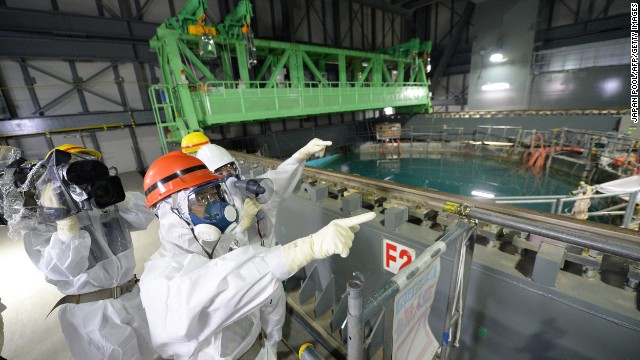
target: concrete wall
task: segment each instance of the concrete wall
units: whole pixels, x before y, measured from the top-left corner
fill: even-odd
[[[519,126],[525,129],[535,129],[541,131],[564,127],[572,129],[581,129],[606,132],[611,131],[617,132],[617,128],[620,117],[611,115],[553,115],[545,116],[541,115],[468,118],[445,118],[437,116],[423,115],[415,115],[403,125],[405,128],[414,127],[414,131],[419,131],[431,127],[441,127],[445,125],[449,127],[463,127],[466,134],[471,133],[479,126]]]
[[[473,46],[469,84],[469,91],[468,110],[513,110],[529,108],[528,95],[531,78],[530,71],[538,1],[524,0],[495,0],[477,4],[472,21],[475,25],[476,36]],[[506,82],[510,84],[510,88],[506,90],[492,91],[484,91],[480,88],[487,83]],[[498,50],[508,59],[501,63],[493,63],[489,61],[490,55]]]
[[[125,172],[136,171],[137,165],[134,156],[133,142],[128,128],[120,128],[96,132],[97,146],[90,137],[88,132],[72,132],[61,134],[51,134],[51,141],[55,147],[67,143],[80,145],[92,149],[99,148],[107,165],[116,167],[120,173]],[[162,154],[157,130],[155,126],[139,126],[134,130],[139,146],[143,163],[147,166]],[[50,150],[45,135],[34,135],[6,139],[5,144],[20,148],[23,153],[23,157],[29,160],[36,159],[42,159]]]
[[[564,72],[554,72],[539,74],[532,79],[530,109],[596,109],[629,108],[629,102],[628,89],[630,89],[630,79],[628,66],[612,66],[608,67],[589,68]]]
[[[628,65],[606,66],[600,64],[596,67],[536,73],[532,70],[535,44],[534,39],[537,23],[542,15],[538,13],[538,1],[520,0],[495,0],[477,4],[473,18],[475,38],[473,42],[473,48],[469,81],[469,91],[468,110],[511,110],[598,109],[629,108],[628,90],[630,85]],[[605,59],[608,55],[612,60],[622,55],[615,53],[609,54],[602,48],[595,50],[591,49],[607,43],[603,42],[590,45],[574,46],[563,49],[579,52],[584,51],[583,55],[587,60],[594,55],[588,51],[601,52],[599,56]],[[506,82],[510,85],[509,89],[494,91],[484,91],[480,88],[487,83]],[[554,8],[554,19],[574,19],[561,11],[564,6],[560,4]],[[500,63],[489,62],[490,55],[498,50],[508,59]],[[611,9],[610,15],[621,10]],[[553,25],[562,25],[557,20]]]

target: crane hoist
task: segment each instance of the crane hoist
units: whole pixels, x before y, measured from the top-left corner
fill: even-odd
[[[243,0],[216,25],[206,21],[207,0],[188,0],[177,16],[167,19],[157,29],[156,35],[150,40],[151,48],[157,52],[164,83],[150,87],[150,97],[164,153],[168,151],[168,143],[180,141],[184,135],[214,125],[341,112],[355,111],[393,107],[398,112],[431,112],[430,92],[426,70],[432,43],[414,38],[406,43],[372,52],[344,49],[255,38],[251,26],[253,8],[250,0]]]

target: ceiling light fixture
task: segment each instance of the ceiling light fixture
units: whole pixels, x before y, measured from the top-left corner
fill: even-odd
[[[503,62],[507,60],[507,58],[502,55],[504,54],[498,53],[494,53],[490,56],[489,60],[494,63],[499,63]]]
[[[483,91],[493,91],[509,89],[510,88],[510,84],[505,82],[500,82],[498,83],[491,83],[480,86]]]

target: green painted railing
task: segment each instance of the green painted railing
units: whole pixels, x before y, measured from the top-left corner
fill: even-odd
[[[290,82],[277,83],[275,88],[268,88],[268,82],[240,82],[214,81],[199,87],[192,87],[191,95],[198,121],[205,126],[235,122],[277,118],[348,111],[355,111],[388,107],[392,104],[395,107],[422,105],[428,102],[429,92],[427,84],[413,83],[394,84],[390,83],[370,83],[306,82],[303,86]]]

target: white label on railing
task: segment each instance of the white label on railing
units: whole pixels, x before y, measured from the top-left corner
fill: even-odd
[[[385,269],[395,274],[400,270],[410,264],[415,258],[416,254],[416,250],[392,241],[385,238],[383,242],[383,252],[384,256],[383,265]]]
[[[440,264],[439,257],[421,274],[417,276],[400,292],[395,297],[393,325],[393,359],[414,360],[433,359],[439,346],[428,324],[428,319],[434,297],[439,274]]]

